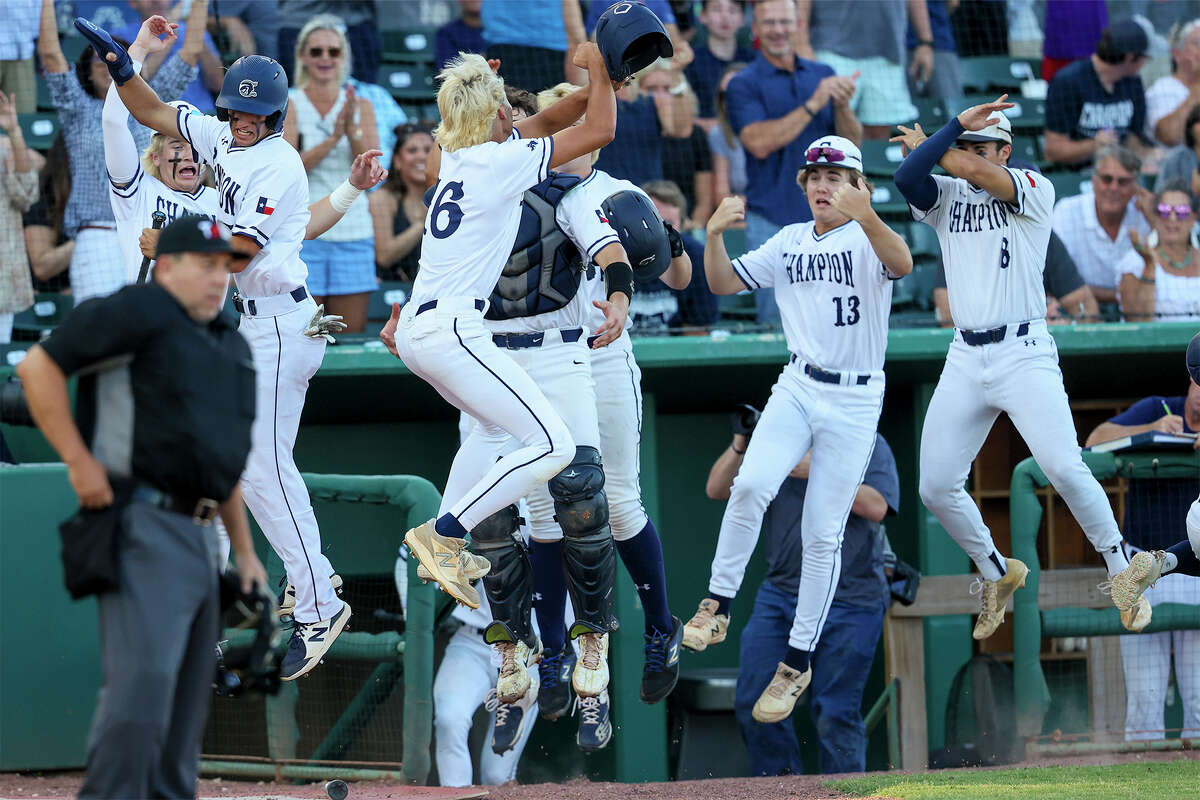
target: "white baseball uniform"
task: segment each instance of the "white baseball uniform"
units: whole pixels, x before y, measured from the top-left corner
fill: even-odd
[[[782,482],[811,448],[809,481],[801,524],[804,559],[795,616],[788,643],[799,650],[814,651],[829,610],[841,570],[841,543],[846,521],[872,454],[884,392],[884,362],[893,277],[876,254],[859,223],[851,220],[818,236],[813,221],[786,226],[756,250],[732,261],[733,270],[749,290],[773,287],[791,356],[774,388],[748,446],[722,521],[709,586],[711,593],[728,598],[736,594],[757,541],[764,513]]]
[[[936,229],[945,265],[949,303],[957,329],[927,413],[920,454],[920,493],[923,502],[971,558],[984,578],[995,581],[1004,575],[1004,564],[978,509],[963,487],[972,463],[1001,410],[1006,412],[1093,545],[1103,555],[1120,551],[1121,536],[1106,495],[1083,462],[1059,366],[1056,344],[1044,324],[1046,306],[1042,278],[1055,192],[1052,183],[1037,172],[1006,167],[1015,188],[1016,198],[1011,205],[958,178],[933,176],[939,195],[928,212],[911,206],[912,216]]]
[[[298,153],[276,132],[247,147],[236,146],[228,124],[211,117],[180,113],[177,124],[184,137],[215,171],[218,187],[217,219],[229,226],[233,234],[248,237],[262,248],[234,278],[242,311],[240,330],[251,345],[257,374],[257,413],[252,433],[252,447],[242,482],[246,502],[260,528],[285,565],[288,579],[296,591],[295,621],[306,624],[334,617],[343,607],[329,580],[334,571],[321,550],[320,532],[306,487],[294,462],[293,451],[308,384],[323,360],[326,342],[301,333],[317,309],[305,286],[307,270],[299,254],[309,218],[307,177]]]
[[[470,448],[460,448],[451,467],[444,498],[445,509],[468,531],[493,513],[527,495],[558,473],[573,458],[576,446],[569,430],[535,382],[508,353],[496,347],[482,314],[512,249],[519,225],[523,192],[547,177],[554,145],[551,138],[524,140],[514,128],[512,137],[502,143],[490,142],[442,153],[440,175],[426,220],[419,271],[409,303],[403,308],[396,334],[396,347],[406,366],[436,389],[443,398],[491,430],[502,429],[519,441],[522,446],[491,464],[481,464]]]

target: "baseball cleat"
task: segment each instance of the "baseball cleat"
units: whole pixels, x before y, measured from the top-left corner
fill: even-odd
[[[277,599],[277,609],[279,617],[291,616],[294,612],[296,600],[295,587],[284,577],[285,584],[283,589]],[[336,593],[340,595],[343,585],[343,580],[340,575],[335,573],[330,576],[331,584]]]
[[[543,654],[538,666],[540,680],[539,699],[539,713],[544,719],[553,720],[569,713],[572,699],[571,684],[572,674],[576,661],[575,649],[568,641],[559,652],[549,655]]]
[[[434,531],[434,523],[432,519],[406,533],[404,539],[411,553],[415,555],[430,577],[458,602],[476,610],[481,604],[481,598],[466,574],[472,571],[477,571],[478,565],[473,554],[466,550],[466,540],[442,536]]]
[[[706,598],[700,602],[698,610],[683,628],[682,646],[696,652],[701,652],[711,645],[719,644],[725,640],[729,623],[729,615],[717,614],[718,602],[710,598]]]
[[[1107,587],[1102,583],[1101,590],[1108,589],[1111,593],[1113,603],[1122,613],[1131,610],[1137,601],[1159,578],[1166,555],[1164,551],[1142,551],[1135,554],[1126,568],[1113,577]]]
[[[530,674],[530,685],[524,696],[515,703],[503,703],[497,699],[496,703],[492,742],[493,753],[501,755],[513,748],[520,738],[539,696],[539,676],[535,669]]]
[[[654,630],[644,635],[644,665],[641,688],[641,698],[643,702],[650,704],[656,703],[669,695],[676,685],[679,674],[679,652],[684,627],[678,617],[672,617],[673,629],[668,635]]]
[[[496,691],[499,702],[510,704],[516,703],[525,697],[529,692],[532,682],[528,666],[537,663],[541,656],[541,645],[539,640],[533,648],[522,641],[501,641],[493,645],[502,658],[497,682]]]
[[[297,623],[294,629],[286,652],[280,666],[280,680],[291,681],[306,674],[318,665],[330,647],[345,627],[352,613],[350,605],[343,601],[343,608],[330,619],[309,623]]]
[[[607,633],[587,632],[578,637],[581,644],[581,655],[574,668],[572,675],[572,686],[579,698],[595,698],[605,691],[609,682],[609,666],[607,660],[609,640]]]
[[[594,752],[604,748],[611,741],[613,729],[610,717],[610,702],[607,690],[603,690],[597,697],[580,697],[578,701],[579,725],[577,736],[577,743],[580,749],[587,753]]]
[[[1007,573],[998,581],[991,581],[977,578],[971,589],[971,593],[981,593],[981,610],[973,631],[973,638],[980,641],[991,636],[1004,620],[1005,608],[1008,601],[1018,588],[1024,587],[1028,569],[1024,562],[1009,557],[1006,561]]]
[[[812,672],[811,667],[802,673],[779,661],[776,673],[753,707],[752,715],[755,720],[762,723],[772,723],[784,720],[791,714],[798,699],[810,683]]]
[[[484,578],[490,571],[491,565],[486,558],[474,554],[470,554],[471,567],[467,571],[468,578],[473,581]],[[436,580],[434,578],[424,566],[419,563],[416,570],[417,577],[422,581],[426,583]]]
[[[1139,596],[1131,608],[1119,612],[1122,624],[1126,629],[1134,633],[1140,633],[1149,625],[1152,619],[1152,608],[1148,600],[1143,596]]]

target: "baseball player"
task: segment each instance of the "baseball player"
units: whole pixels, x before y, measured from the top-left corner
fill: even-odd
[[[328,335],[340,329],[340,323],[322,315],[304,285],[306,269],[298,254],[309,218],[307,179],[298,154],[280,135],[287,104],[287,80],[279,64],[262,56],[244,56],[228,69],[217,101],[218,119],[189,114],[162,102],[136,73],[128,53],[104,31],[78,17],[75,24],[105,61],[126,107],[136,119],[159,133],[185,141],[216,171],[219,220],[230,226],[236,248],[250,257],[246,266],[234,276],[238,291],[235,303],[243,316],[239,328],[252,347],[258,379],[253,445],[242,483],[247,505],[282,561],[296,593],[295,628],[281,666],[281,678],[291,681],[315,667],[351,617],[351,607],[337,597],[330,578],[334,571],[321,551],[320,533],[307,490],[292,455],[308,382],[322,361]],[[344,211],[360,191],[346,183],[329,197],[333,209]],[[162,17],[149,18],[150,33],[171,42],[175,32]]]
[[[826,620],[841,570],[841,544],[847,518],[873,452],[884,391],[884,361],[893,281],[912,272],[912,257],[904,240],[881,221],[870,205],[871,188],[862,175],[862,156],[856,144],[842,137],[830,136],[813,141],[797,179],[813,212],[813,221],[788,225],[753,252],[730,262],[722,237],[724,230],[745,218],[744,200],[727,197],[708,223],[704,265],[711,290],[720,295],[773,286],[791,356],[773,390],[747,449],[723,517],[707,596],[684,629],[683,646],[699,652],[726,639],[730,607],[756,544],[765,510],[792,469],[811,448],[811,470],[801,523],[804,557],[796,608],[785,659],[752,709],[754,720],[775,723],[787,717],[812,677],[810,661]]]
[[[972,462],[1001,410],[1006,412],[1114,577],[1128,566],[1118,527],[1104,491],[1083,463],[1058,361],[1056,345],[1045,326],[1046,302],[1042,279],[1055,193],[1053,185],[1037,172],[1006,166],[1011,153],[1012,127],[1001,111],[1012,106],[1003,94],[997,101],[969,107],[927,140],[918,125],[891,139],[910,151],[895,175],[896,185],[908,201],[913,217],[936,229],[945,265],[949,304],[957,329],[928,410],[920,448],[920,493],[922,501],[973,560],[981,575],[981,611],[973,632],[975,640],[990,637],[1003,620],[1006,601],[1024,582],[1028,569],[1021,561],[1000,555],[979,511],[964,488]],[[930,176],[933,166],[940,165],[949,176]]]

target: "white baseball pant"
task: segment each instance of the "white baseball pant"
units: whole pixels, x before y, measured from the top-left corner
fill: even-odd
[[[575,455],[575,442],[561,418],[557,415],[538,386],[516,363],[512,357],[495,346],[473,298],[439,298],[436,307],[419,314],[417,305],[410,303],[403,309],[396,337],[397,349],[406,366],[429,384],[452,405],[476,418],[484,427],[503,429],[523,445],[492,464],[481,464],[479,454],[460,447],[451,466],[444,498],[451,502],[447,510],[468,531],[490,515],[525,496],[557,474]]]
[[[322,552],[320,533],[307,488],[294,461],[293,451],[310,378],[321,365],[326,346],[325,339],[307,337],[301,333],[317,309],[315,301],[309,296],[277,315],[242,316],[239,330],[250,344],[257,375],[257,412],[252,431],[252,446],[242,480],[244,499],[263,533],[284,564],[288,579],[296,590],[295,621],[309,623],[332,617],[343,607],[329,581],[334,570]]]
[[[728,598],[736,595],[757,542],[764,514],[785,479],[811,448],[811,465],[801,521],[803,560],[796,612],[788,639],[791,647],[812,652],[816,647],[840,578],[842,537],[850,510],[873,453],[884,391],[884,372],[872,372],[866,386],[822,383],[804,374],[802,361],[792,360],[778,379],[748,446],[723,517],[711,571],[709,591]]]
[[[626,329],[618,339],[606,347],[590,350],[592,377],[597,388],[596,405],[601,449],[606,477],[605,487],[610,509],[610,526],[615,541],[625,541],[635,536],[645,528],[648,518],[642,501],[640,485],[640,453],[643,410],[640,369],[634,358],[631,339]]]
[[[469,738],[474,714],[482,703],[496,700],[493,693],[497,679],[497,668],[493,663],[493,647],[484,643],[479,629],[464,625],[457,630],[448,643],[433,685],[434,721],[436,736],[436,762],[441,786],[465,786],[473,784],[473,774]],[[538,707],[535,702],[527,713],[523,730],[514,747],[502,755],[495,754],[491,747],[495,718],[494,709],[489,715],[488,729],[480,757],[480,784],[499,785],[515,780],[519,762],[537,718]],[[536,670],[532,670],[531,678],[536,680]]]
[[[1003,574],[989,557],[997,550],[980,512],[964,487],[972,464],[1001,410],[1007,413],[1048,479],[1065,501],[1098,553],[1120,545],[1122,539],[1107,496],[1082,459],[1053,337],[1048,334],[1044,319],[1030,322],[1028,335],[979,346],[966,345],[957,332],[926,414],[920,448],[920,495],[923,503],[967,553],[985,579],[997,581]]]

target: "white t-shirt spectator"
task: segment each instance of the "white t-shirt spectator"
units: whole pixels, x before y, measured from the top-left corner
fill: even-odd
[[[1146,103],[1146,127],[1145,134],[1150,140],[1157,141],[1155,130],[1157,123],[1162,119],[1172,113],[1187,99],[1189,93],[1188,86],[1173,75],[1166,75],[1157,79],[1145,93]]]
[[[1129,238],[1129,229],[1137,230],[1143,238],[1149,234],[1149,227],[1136,205],[1136,198],[1130,201],[1115,240],[1110,239],[1100,224],[1096,214],[1094,198],[1091,192],[1061,199],[1055,206],[1052,219],[1052,229],[1062,240],[1087,285],[1115,290],[1119,281],[1118,267],[1133,250]]]
[[[1155,321],[1180,321],[1200,319],[1200,276],[1191,276],[1179,275],[1159,266],[1155,275]],[[1125,274],[1132,274],[1136,277],[1143,275],[1144,261],[1135,252],[1131,252],[1118,266],[1118,280]]]

